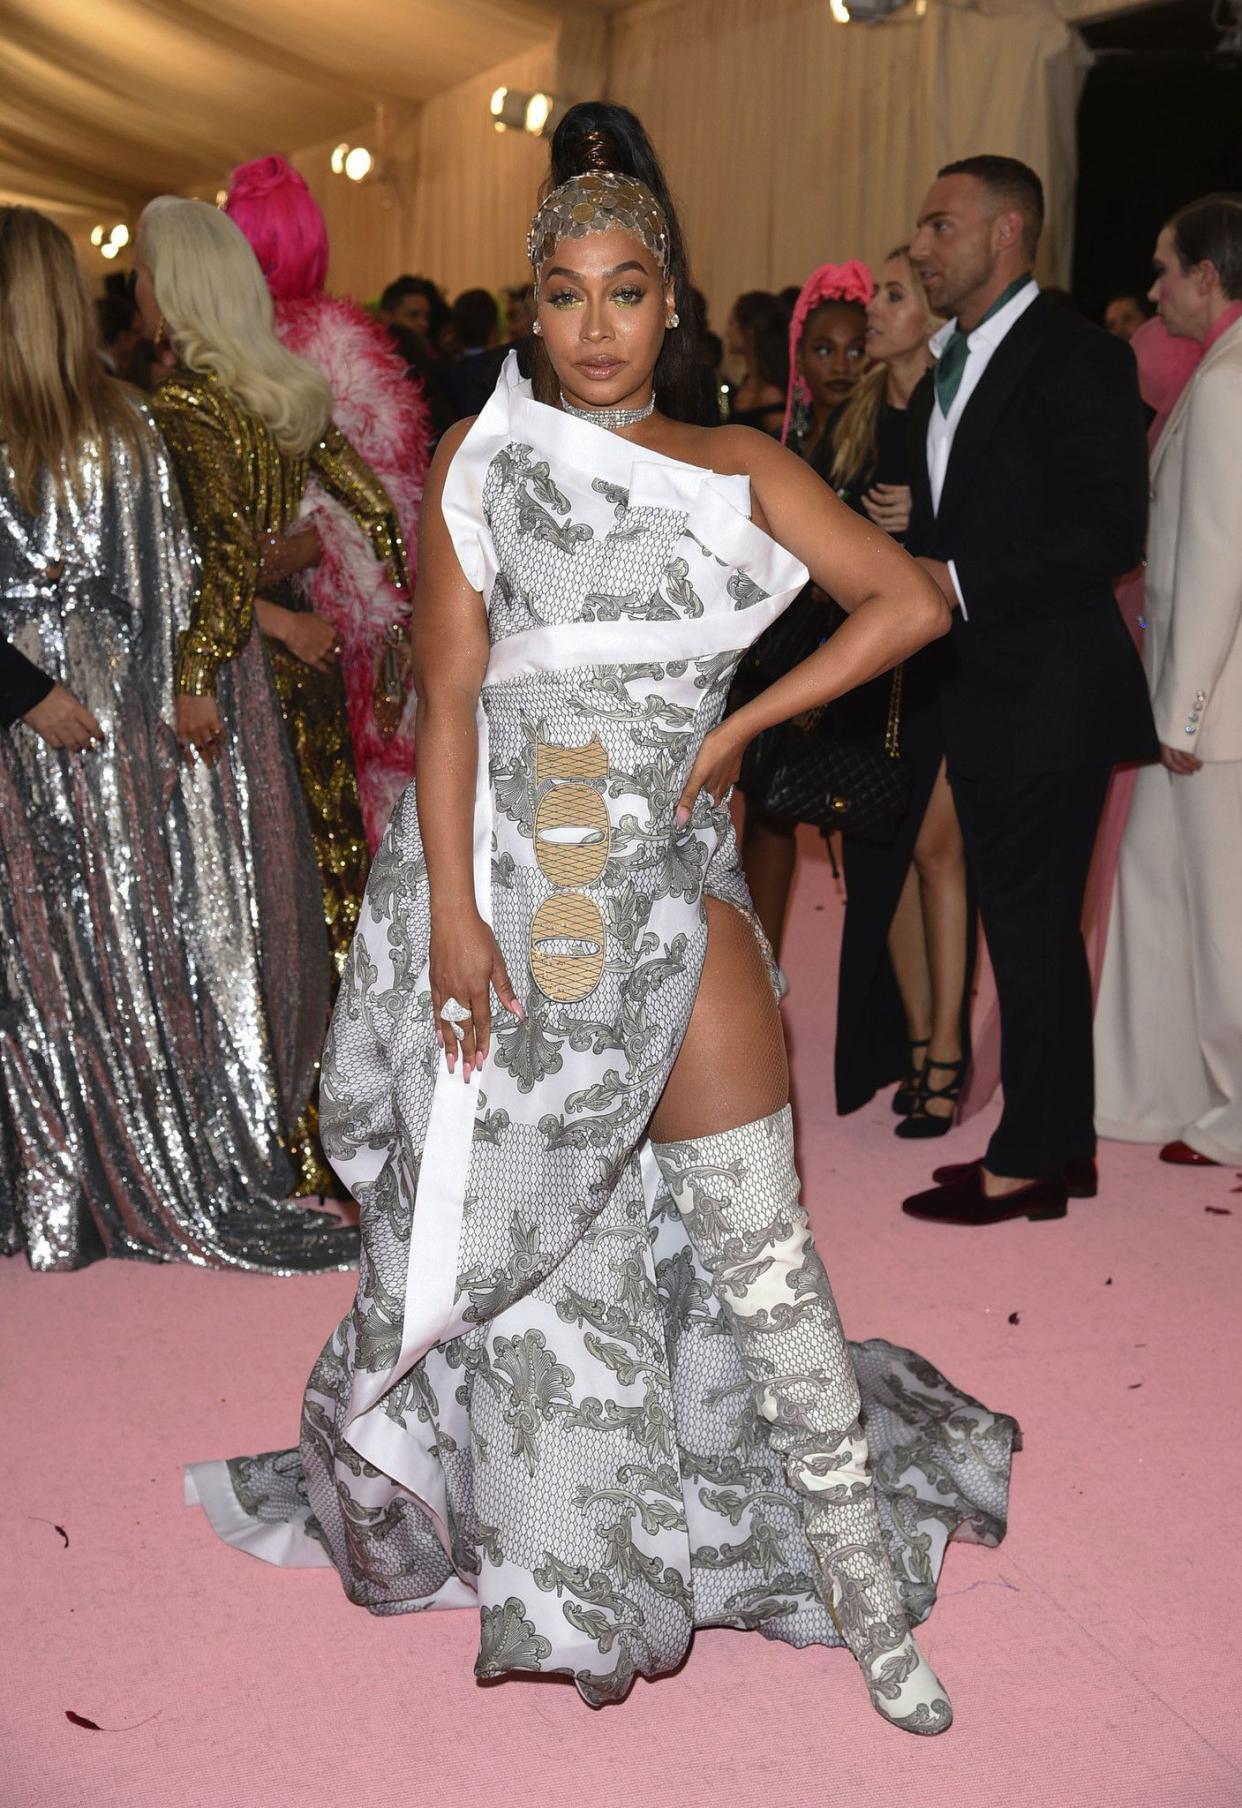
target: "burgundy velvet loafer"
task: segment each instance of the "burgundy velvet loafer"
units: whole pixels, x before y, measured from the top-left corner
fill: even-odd
[[[1066,1162],[1063,1172],[1068,1198],[1095,1198],[1098,1193],[1098,1168],[1094,1159]],[[931,1179],[939,1185],[959,1180],[978,1168],[981,1164],[979,1160],[969,1163],[946,1164],[933,1170]]]
[[[903,1212],[913,1217],[943,1223],[970,1226],[990,1225],[1024,1217],[1031,1220],[1064,1218],[1067,1214],[1067,1189],[1063,1178],[1036,1181],[1004,1196],[990,1197],[983,1192],[979,1164],[972,1164],[968,1174],[908,1198],[902,1204]]]
[[[1192,1148],[1183,1141],[1176,1140],[1164,1146],[1160,1151],[1159,1160],[1174,1165],[1191,1166],[1216,1167],[1222,1165]]]

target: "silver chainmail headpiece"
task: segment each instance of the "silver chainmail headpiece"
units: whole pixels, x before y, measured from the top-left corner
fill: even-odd
[[[572,178],[553,191],[542,203],[532,221],[526,245],[537,285],[541,271],[558,243],[567,238],[581,238],[593,233],[620,229],[634,234],[658,261],[665,281],[670,275],[670,244],[665,214],[647,186],[635,178],[609,171],[590,171]]]

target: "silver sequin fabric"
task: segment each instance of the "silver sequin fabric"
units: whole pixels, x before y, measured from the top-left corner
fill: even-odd
[[[74,1269],[105,1255],[284,1273],[349,1265],[353,1234],[285,1202],[293,1179],[284,1140],[313,1087],[328,1003],[329,965],[313,851],[265,655],[256,635],[220,677],[227,755],[216,772],[181,767],[172,722],[177,640],[189,622],[198,568],[160,435],[143,409],[136,451],[116,439],[109,475],[87,454],[60,491],[46,475],[33,517],[20,507],[0,448],[0,632],[91,709],[106,731],[103,749],[75,754],[52,750],[24,723],[0,735],[0,1248],[43,1271]]]

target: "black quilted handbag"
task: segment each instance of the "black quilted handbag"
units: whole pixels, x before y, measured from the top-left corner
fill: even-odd
[[[738,786],[753,805],[770,815],[843,832],[859,840],[884,845],[892,841],[909,806],[913,773],[899,751],[903,669],[900,665],[892,673],[886,720],[880,732],[860,721],[856,696],[838,700],[761,732],[746,749]],[[738,673],[740,697],[747,699],[815,650],[845,616],[833,606],[835,618],[806,592],[786,613],[795,619],[787,622],[782,618],[762,637]],[[767,643],[775,628],[783,628],[780,645]]]

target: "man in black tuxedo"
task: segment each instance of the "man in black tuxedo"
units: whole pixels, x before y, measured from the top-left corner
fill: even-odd
[[[1143,670],[1114,600],[1113,583],[1142,557],[1148,492],[1144,414],[1129,346],[1042,296],[1031,275],[1043,218],[1043,190],[1035,172],[1013,159],[981,155],[944,168],[926,198],[910,252],[935,310],[951,322],[932,344],[939,358],[911,401],[911,428],[918,440],[909,546],[937,581],[953,608],[948,678],[941,698],[950,778],[994,969],[1001,1013],[1004,1114],[982,1161],[936,1171],[937,1186],[904,1202],[911,1215],[968,1225],[1065,1215],[1067,1196],[1095,1193],[1091,985],[1079,923],[1086,881],[1111,766],[1154,757],[1158,751]]]

